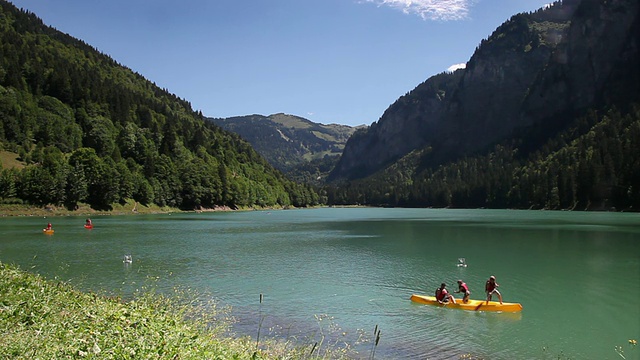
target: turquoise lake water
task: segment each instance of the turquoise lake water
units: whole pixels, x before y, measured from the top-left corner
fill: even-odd
[[[629,339],[640,340],[640,213],[619,213],[483,210],[334,208],[296,210],[93,217],[94,230],[83,229],[84,217],[12,217],[0,219],[0,262],[19,264],[24,269],[69,282],[84,290],[104,291],[128,298],[152,279],[159,291],[170,291],[175,285],[209,294],[221,304],[231,306],[238,321],[233,331],[255,337],[260,327],[261,336],[275,336],[310,345],[324,337],[326,343],[346,343],[359,352],[361,358],[370,358],[374,328],[382,332],[375,354],[379,359],[568,359],[640,359],[640,347],[629,344]],[[462,279],[469,285],[473,298],[483,299],[484,281],[495,274],[505,301],[522,303],[524,310],[517,314],[472,312],[414,304],[409,299],[412,293],[431,294],[442,281],[454,290],[455,280]],[[56,233],[50,237],[40,231],[51,220]],[[134,262],[125,265],[121,258],[130,253]],[[466,258],[467,267],[457,267],[458,258]]]

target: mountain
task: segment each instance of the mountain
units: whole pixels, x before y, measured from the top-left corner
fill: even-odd
[[[566,0],[533,13],[516,15],[499,27],[487,40],[483,40],[464,69],[432,77],[398,100],[388,108],[377,123],[358,132],[348,143],[340,162],[332,174],[332,179],[355,179],[368,176],[393,163],[415,149],[430,147],[433,157],[429,163],[434,165],[485,149],[491,144],[514,135],[514,131],[533,126],[562,128],[566,120],[590,108],[614,101],[622,95],[629,96],[634,94],[616,94],[617,83],[629,85],[637,74],[635,43],[637,39],[634,32],[637,27],[638,1],[611,1],[605,2]],[[631,73],[621,73],[621,68],[628,69]]]
[[[636,0],[595,1],[565,0],[531,13],[516,14],[479,45],[464,69],[431,77],[391,105],[377,122],[356,132],[348,141],[340,161],[329,177],[334,184],[334,201],[420,206],[467,206],[576,208],[611,203],[613,198],[628,207],[637,192],[636,162],[627,148],[634,148],[638,140],[628,136],[635,133],[636,108],[640,98],[639,23],[639,6]],[[547,184],[526,184],[544,190],[546,198],[567,196],[565,201],[530,200],[543,195],[522,194],[522,175],[533,168],[542,169],[556,177],[539,178]],[[573,163],[556,163],[564,172],[547,167],[559,159],[561,153],[573,153]],[[586,138],[589,133],[602,135],[600,144]],[[587,173],[591,174],[587,183],[578,185]],[[494,167],[497,159],[503,162],[501,167]],[[441,199],[434,199],[432,194],[443,194]],[[593,161],[593,153],[601,156]],[[520,193],[518,200],[510,198]],[[583,147],[586,154],[576,150]]]
[[[291,178],[300,182],[316,183],[325,178],[337,162],[349,137],[358,129],[364,126],[356,127],[334,124],[326,125],[312,122],[301,117],[279,113],[267,116],[254,115],[225,118],[207,118],[213,123],[229,131],[236,133],[249,142],[271,165],[287,174]]]
[[[161,88],[83,42],[46,25],[34,14],[17,8],[5,0],[0,1],[0,149],[19,155],[17,161],[25,167],[0,168],[0,201],[22,202],[39,205],[64,205],[72,209],[80,203],[88,203],[96,209],[108,209],[113,204],[133,200],[143,204],[152,203],[186,209],[224,207],[281,206],[304,206],[317,204],[318,196],[310,187],[294,183],[270,165],[245,141],[205,120],[202,114],[193,110],[189,102]]]

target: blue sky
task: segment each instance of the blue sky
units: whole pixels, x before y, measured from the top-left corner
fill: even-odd
[[[389,105],[429,77],[447,70],[451,65],[467,62],[481,40],[486,38],[502,23],[516,13],[534,11],[549,2],[536,0],[211,0],[10,0],[18,7],[32,11],[47,24],[84,41],[172,93],[191,102],[194,109],[209,117],[227,117],[254,114],[268,115],[281,112],[300,116],[315,122],[353,125],[370,124],[378,119]]]

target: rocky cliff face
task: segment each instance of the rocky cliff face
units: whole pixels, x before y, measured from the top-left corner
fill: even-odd
[[[339,164],[330,178],[342,177],[353,178],[364,177],[397,160],[414,149],[423,147],[435,136],[442,126],[437,120],[442,118],[447,105],[446,98],[454,90],[463,72],[458,70],[455,74],[438,74],[399,99],[386,110],[380,121],[372,124],[369,128],[361,129],[352,135],[348,141]]]
[[[558,121],[560,117],[575,113],[622,94],[616,92],[613,83],[628,81],[628,70],[619,73],[620,66],[638,68],[638,0],[581,1],[577,0],[567,0],[533,13],[516,15],[502,25],[487,39],[482,42],[463,70],[437,75],[424,82],[390,106],[376,124],[357,133],[348,141],[340,162],[331,174],[333,180],[362,178],[377,172],[413,150],[428,148],[426,166],[433,166],[460,156],[482,150],[491,144],[513,135],[514,131],[546,122]]]
[[[616,102],[621,94],[616,94],[616,83],[624,83],[634,77],[637,79],[638,59],[638,17],[639,6],[637,1],[615,0],[611,1],[582,1],[576,9],[569,30],[563,34],[564,39],[553,53],[528,93],[521,114],[523,120],[527,123],[544,120],[569,110],[577,110],[603,103]],[[631,87],[623,86],[626,90]]]

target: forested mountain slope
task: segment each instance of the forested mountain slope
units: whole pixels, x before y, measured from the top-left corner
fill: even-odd
[[[342,158],[331,177],[335,179],[353,179],[365,177],[379,171],[413,150],[429,147],[433,150],[429,164],[436,165],[464,155],[486,150],[491,144],[514,135],[514,131],[535,126],[542,128],[563,128],[570,119],[590,108],[606,105],[627,92],[637,71],[634,60],[638,6],[637,1],[621,0],[602,2],[594,1],[566,0],[530,14],[518,14],[499,27],[487,40],[483,40],[464,69],[432,77],[398,100],[387,109],[380,119],[369,128],[358,132],[347,144]]]
[[[221,206],[304,206],[316,203],[317,195],[310,189],[288,180],[270,165],[246,142],[238,136],[205,121],[201,113],[194,111],[188,102],[162,89],[83,42],[47,26],[34,14],[20,10],[7,1],[0,0],[0,143],[3,149],[19,154],[21,160],[28,165],[22,169],[4,168],[0,174],[0,201],[21,201],[33,204],[63,204],[72,209],[80,202],[86,202],[97,208],[109,208],[111,204],[133,199],[144,204],[151,203],[188,209]]]
[[[292,179],[300,182],[320,184],[336,164],[347,140],[357,128],[345,125],[332,124],[326,125],[313,122],[298,116],[284,114],[280,113],[267,116],[259,115],[253,115],[225,118],[208,118],[214,123],[225,129],[236,133],[246,140],[272,165],[286,174]]]
[[[479,45],[465,69],[432,77],[392,104],[378,121],[369,128],[356,132],[348,142],[340,162],[331,174],[335,183],[330,192],[330,202],[417,206],[499,207],[588,209],[595,208],[630,208],[640,206],[638,195],[640,166],[634,153],[640,140],[637,136],[640,83],[640,50],[639,3],[631,0],[599,1],[566,0],[532,13],[515,15]]]

